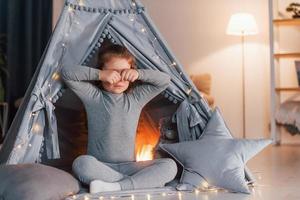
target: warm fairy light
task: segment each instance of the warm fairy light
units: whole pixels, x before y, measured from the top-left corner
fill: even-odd
[[[84,1],[83,0],[79,0],[79,3],[77,3],[81,6],[84,6]]]
[[[197,189],[195,189],[195,194],[198,195],[199,194],[199,190]]]
[[[16,146],[18,147],[17,148],[19,149],[23,146],[20,144]]]
[[[30,147],[32,147],[32,144],[27,145]]]
[[[207,181],[204,181],[202,184],[202,185],[205,189],[209,187],[209,185]]]
[[[111,195],[111,199],[114,199],[116,197],[112,196]]]
[[[89,200],[89,197],[88,196],[84,196],[84,200]]]
[[[147,194],[147,200],[150,200],[151,197],[150,194]]]
[[[54,80],[58,80],[59,79],[59,75],[56,71],[54,74],[53,72],[52,79]]]
[[[143,33],[147,31],[145,30],[147,29],[143,28],[141,30]]]
[[[136,3],[134,2],[132,2],[132,6],[136,6]]]
[[[134,20],[134,18],[130,18],[130,21],[133,22]]]
[[[166,196],[166,193],[164,192],[163,191],[162,196]]]
[[[32,131],[35,132],[39,132],[41,128],[38,124],[34,124],[32,128]]]
[[[183,199],[182,198],[182,196],[181,192],[178,192],[178,196],[179,200]]]
[[[69,13],[70,11],[71,13],[74,9],[70,6],[68,8]]]
[[[76,195],[73,195],[72,198],[75,199],[77,198]]]
[[[103,200],[104,198],[105,197],[101,196],[100,195],[99,200]]]
[[[134,200],[134,195],[132,193],[131,198],[133,200]]]

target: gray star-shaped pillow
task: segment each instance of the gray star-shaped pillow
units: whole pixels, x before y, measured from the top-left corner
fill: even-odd
[[[169,144],[160,144],[159,146],[168,153],[182,165],[184,169],[179,183],[186,183],[196,187],[200,187],[206,183],[218,187],[234,192],[250,193],[249,189],[245,180],[245,170],[244,172],[245,163],[273,141],[269,139],[236,139],[229,137],[230,133],[226,126],[222,117],[218,109],[216,109],[201,136],[198,140]]]

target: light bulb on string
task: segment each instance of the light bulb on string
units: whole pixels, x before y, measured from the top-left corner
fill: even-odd
[[[31,147],[32,147],[32,144],[29,143],[28,146]]]
[[[135,200],[133,199],[135,198],[133,194],[131,196],[131,200]]]
[[[163,191],[162,196],[166,196],[166,193],[164,192]]]
[[[35,133],[39,132],[41,129],[40,125],[36,123],[35,123],[32,128],[32,131]]]
[[[147,200],[150,200],[151,199],[151,195],[149,194],[147,194]]]
[[[100,195],[99,200],[103,200],[104,198],[105,197],[101,196]]]
[[[203,186],[206,190],[209,186],[209,185],[207,181],[205,181],[202,183],[202,188]],[[191,89],[191,87],[188,92],[189,94]]]
[[[80,6],[84,6],[84,0],[79,0],[78,3]]]
[[[141,32],[145,33],[146,31],[146,29],[145,28],[141,28]]]
[[[173,62],[169,65],[172,66],[176,66],[177,65],[176,62]]]
[[[89,197],[88,196],[84,196],[84,200],[89,200]]]
[[[187,93],[189,96],[192,90],[192,88],[189,88],[187,91]],[[205,186],[204,185],[204,187],[205,187]]]
[[[54,72],[52,76],[53,81],[54,80],[58,80],[59,78],[59,74],[56,72]]]
[[[182,198],[182,196],[181,192],[178,192],[178,196],[179,200],[183,199]]]
[[[68,10],[69,12],[73,12],[74,10],[69,4]]]

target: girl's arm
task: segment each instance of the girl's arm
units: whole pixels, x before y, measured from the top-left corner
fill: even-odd
[[[138,80],[140,80],[145,83],[138,85],[133,89],[133,97],[136,99],[137,103],[141,105],[142,107],[152,99],[159,94],[168,87],[171,80],[170,76],[166,73],[157,70],[147,69],[135,69],[137,70],[139,75],[137,79]]]
[[[61,76],[64,81],[69,88],[81,99],[84,101],[87,100],[91,100],[89,99],[99,97],[103,94],[102,93],[101,89],[91,83],[90,83],[86,81],[93,80],[99,80],[100,70],[98,69],[93,68],[85,66],[77,65],[73,65],[69,66],[64,66],[61,70]]]

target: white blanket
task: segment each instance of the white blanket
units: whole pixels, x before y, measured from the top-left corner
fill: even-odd
[[[279,108],[276,113],[275,117],[277,122],[281,124],[286,124],[296,126],[300,131],[300,101],[294,100],[288,100],[281,104]]]

